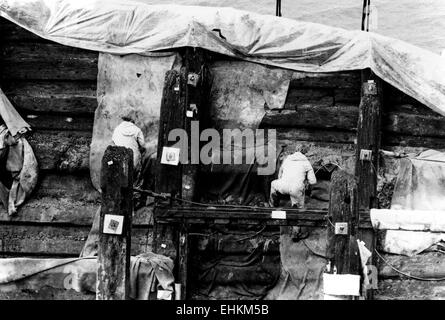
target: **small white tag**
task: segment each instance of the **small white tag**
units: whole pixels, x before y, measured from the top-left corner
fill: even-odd
[[[172,291],[166,290],[158,290],[157,293],[157,299],[160,300],[172,300]]]
[[[335,225],[335,232],[333,232],[337,235],[347,235],[348,233],[348,223],[346,222],[336,222]]]
[[[167,247],[166,244],[161,244],[161,247],[165,249]]]
[[[286,219],[286,211],[272,211],[271,218],[274,219]]]
[[[179,158],[180,150],[179,148],[169,147],[163,147],[162,157],[161,158],[161,162],[162,164],[173,165],[177,166],[179,163]]]
[[[113,161],[108,161],[107,163],[109,166],[113,164]]]
[[[104,216],[103,233],[108,234],[122,235],[123,227],[124,216],[118,215],[111,215],[107,214]]]
[[[342,274],[333,274],[323,273],[323,285],[324,291],[323,289],[324,294],[338,296],[344,295],[349,296],[360,296],[360,275]]]
[[[187,110],[186,113],[186,115],[188,118],[192,118],[194,114],[195,113],[191,110]]]

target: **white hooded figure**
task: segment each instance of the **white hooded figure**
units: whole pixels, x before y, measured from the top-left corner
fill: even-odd
[[[292,207],[303,208],[304,206],[306,180],[310,185],[314,185],[317,181],[312,166],[304,154],[308,151],[302,148],[302,150],[289,155],[284,160],[279,171],[278,179],[271,181],[270,205],[273,207],[278,205],[279,201],[279,195],[289,195],[291,200]]]
[[[112,140],[116,146],[121,146],[129,148],[133,151],[134,170],[136,174],[140,172],[141,168],[141,150],[144,146],[144,136],[140,128],[134,124],[134,119],[130,115],[122,117],[122,122],[115,128],[112,136]]]

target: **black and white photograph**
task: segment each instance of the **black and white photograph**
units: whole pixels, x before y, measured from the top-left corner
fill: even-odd
[[[177,318],[266,318],[281,308],[276,301],[293,301],[287,312],[296,312],[300,300],[445,300],[445,0],[0,0],[0,305],[7,300],[146,300]]]

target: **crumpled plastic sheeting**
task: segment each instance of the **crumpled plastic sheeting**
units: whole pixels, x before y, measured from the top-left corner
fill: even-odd
[[[436,111],[445,116],[445,60],[436,54],[401,41],[369,32],[353,31],[268,15],[262,15],[230,8],[219,8],[171,5],[149,5],[129,1],[91,0],[0,0],[0,15],[44,38],[66,45],[115,54],[145,54],[152,51],[177,48],[186,46],[199,47],[215,52],[245,60],[304,72],[331,72],[371,68],[377,76]]]
[[[437,210],[407,210],[371,209],[370,213],[372,224],[374,229],[383,230],[394,230],[417,231],[445,232],[445,212]]]
[[[399,172],[397,178],[391,203],[391,210],[371,210],[371,218],[374,229],[387,230],[382,236],[382,249],[386,252],[411,256],[421,252],[441,241],[445,240],[445,218],[444,214],[445,206],[445,153],[434,150],[427,150],[414,157],[401,159]]]
[[[384,252],[409,256],[413,256],[424,251],[429,248],[435,244],[445,240],[445,233],[422,232],[398,230],[386,230],[381,240],[381,247]]]
[[[141,129],[144,135],[146,152],[148,153],[156,151],[161,100],[164,85],[165,73],[173,68],[178,60],[177,53],[162,53],[149,56],[132,55],[120,56],[108,54],[100,54],[98,66],[98,86],[97,90],[98,106],[95,113],[92,142],[90,152],[90,173],[93,184],[99,191],[100,185],[100,171],[103,154],[108,145],[112,144],[112,132],[121,121],[121,117],[129,110],[135,111],[137,120],[135,124]]]
[[[421,153],[417,156],[413,158],[405,158],[400,161],[400,167],[391,203],[391,209],[424,210],[445,210],[445,153],[433,150],[428,150]]]

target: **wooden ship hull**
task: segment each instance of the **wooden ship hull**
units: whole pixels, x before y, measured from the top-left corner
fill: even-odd
[[[89,232],[94,214],[99,206],[100,194],[92,187],[89,174],[89,155],[95,111],[97,106],[96,91],[98,53],[65,46],[42,39],[1,18],[0,67],[0,86],[16,108],[34,129],[28,139],[38,159],[40,170],[40,183],[33,195],[20,209],[17,216],[10,218],[4,208],[0,208],[0,257],[77,257],[81,251]],[[360,100],[360,70],[329,74],[307,74],[291,81],[284,109],[280,111],[268,110],[261,126],[277,130],[278,144],[284,144],[290,147],[298,143],[310,144],[310,160],[316,168],[317,159],[331,156],[347,171],[354,173],[356,133]],[[389,85],[384,85],[382,128],[382,149],[416,152],[426,149],[445,150],[445,118]],[[379,266],[379,288],[375,292],[374,299],[401,299],[405,298],[436,299],[445,297],[444,282],[425,283],[421,281],[404,279],[380,261]],[[247,285],[270,285],[273,280],[266,271],[279,267],[279,248],[276,240],[267,253],[267,258],[261,266],[238,268],[235,273],[231,267],[220,266],[217,278],[202,277],[199,281],[212,283],[221,288],[222,297],[230,297],[230,287],[241,282]],[[244,256],[254,249],[253,241],[224,242],[232,236],[228,227],[215,232],[215,236],[218,240],[209,244],[200,239],[193,252],[194,258],[199,261],[209,256]],[[418,273],[426,277],[442,277],[445,272],[444,260],[435,253],[425,252],[412,258],[385,254],[386,258],[404,271]],[[153,230],[149,212],[145,211],[133,217],[132,254],[146,252],[152,250]],[[28,291],[0,292],[0,299],[70,299],[95,299],[94,293],[82,295],[75,292],[46,287],[42,290]],[[381,208],[388,208],[397,173],[398,159],[382,157],[379,171],[378,202]],[[258,241],[276,238],[278,227],[269,225]],[[214,231],[211,226],[203,226],[199,232]],[[317,204],[313,209],[327,209],[326,203]]]

